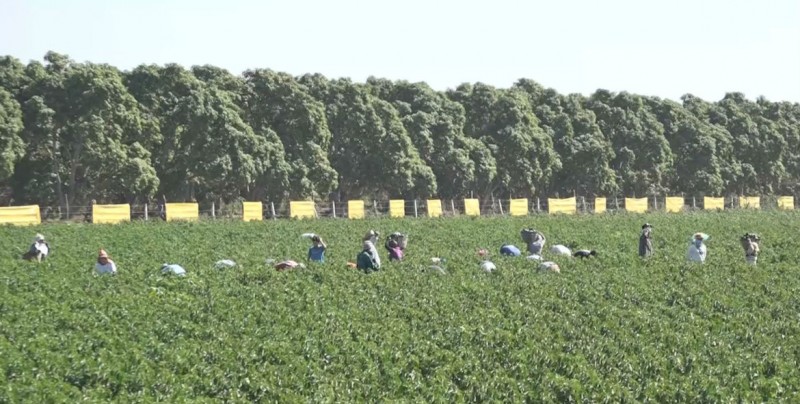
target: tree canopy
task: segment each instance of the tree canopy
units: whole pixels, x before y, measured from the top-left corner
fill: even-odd
[[[447,91],[436,91],[426,84],[370,77],[364,84],[310,73],[299,77],[266,69],[252,69],[237,75],[215,66],[141,65],[127,72],[105,64],[76,63],[65,55],[49,51],[42,60],[24,64],[12,56],[0,57],[0,190],[1,202],[80,205],[94,199],[106,202],[143,202],[163,194],[170,200],[285,200],[291,198],[338,199],[440,197],[502,197],[678,194],[699,195],[799,193],[800,189],[800,104],[748,98],[734,91],[713,103],[688,94],[679,101],[600,89],[589,95],[561,94],[530,79],[521,79],[509,88],[497,88],[481,83],[466,83]]]

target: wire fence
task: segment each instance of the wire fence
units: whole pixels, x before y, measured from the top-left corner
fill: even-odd
[[[433,213],[437,216],[448,217],[465,215],[468,210],[464,199],[438,199],[441,209],[431,207],[428,199],[403,200],[403,217],[428,217]],[[614,213],[628,211],[625,197],[605,197],[605,203],[599,198],[577,196],[575,200],[575,213],[588,214],[599,212]],[[56,206],[40,206],[41,221],[59,221],[92,222],[92,206],[74,206],[66,209]],[[228,219],[241,219],[243,215],[242,203],[199,203],[199,216],[201,220]],[[314,201],[314,216],[318,218],[350,218],[350,213],[347,201],[340,202],[330,201]],[[478,205],[480,216],[506,216],[512,214],[511,199],[480,199]],[[163,205],[130,205],[131,220],[166,220],[166,211]],[[289,201],[274,202],[267,201],[262,203],[262,220],[292,218]],[[365,200],[363,206],[363,213],[365,218],[391,217],[390,200]],[[550,209],[548,198],[530,198],[522,215],[550,214]],[[682,211],[707,210],[704,197],[683,197]],[[756,208],[760,210],[779,209],[779,196],[759,196]],[[647,198],[647,212],[665,211],[667,196],[652,196]],[[724,210],[746,208],[739,196],[722,197],[722,206]],[[513,214],[521,214],[518,210]]]

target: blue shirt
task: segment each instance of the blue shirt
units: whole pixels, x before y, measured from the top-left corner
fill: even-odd
[[[324,257],[325,247],[319,246],[314,246],[310,248],[308,252],[308,256],[309,260],[316,262],[324,262]]]
[[[500,250],[501,255],[515,256],[519,256],[521,254],[519,248],[513,245],[503,245]]]

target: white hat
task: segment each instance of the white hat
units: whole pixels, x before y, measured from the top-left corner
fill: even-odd
[[[43,235],[41,234],[36,234],[35,239],[35,241],[44,241],[45,239]]]

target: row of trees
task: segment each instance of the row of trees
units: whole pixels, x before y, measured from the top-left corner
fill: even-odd
[[[162,193],[170,200],[284,200],[288,198],[350,199],[364,197],[387,198],[490,196],[642,195],[656,193],[717,195],[796,192],[800,186],[800,104],[748,99],[736,92],[713,104],[688,94],[681,102],[600,90],[588,97],[576,94],[564,95],[525,78],[504,90],[476,82],[439,93],[425,84],[370,78],[365,84],[313,74],[297,77],[265,69],[249,70],[238,76],[212,66],[142,65],[126,73],[110,65],[75,62],[52,51],[40,62],[24,64],[11,56],[0,58],[0,185],[5,203],[84,204],[91,199],[106,202],[142,202]]]

